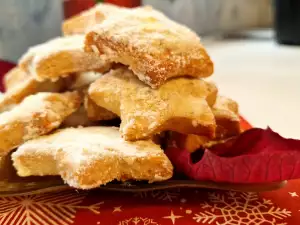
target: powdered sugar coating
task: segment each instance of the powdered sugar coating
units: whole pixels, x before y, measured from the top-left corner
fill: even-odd
[[[78,108],[81,102],[80,97],[76,92],[72,93],[59,94],[53,93],[41,93],[25,98],[22,103],[18,105],[11,110],[0,114],[0,156],[6,154],[11,150],[28,140],[38,137],[51,131],[59,126],[63,120]]]
[[[110,63],[108,63],[105,57],[100,57],[94,53],[86,53],[83,51],[84,41],[84,35],[74,35],[72,36],[62,37],[58,37],[48,41],[42,44],[32,47],[22,56],[19,62],[20,67],[35,77],[36,80],[42,81],[46,79],[54,81],[61,77],[65,77],[75,72],[82,72],[96,69],[100,72],[107,71],[110,67]]]
[[[34,68],[36,64],[40,61],[45,58],[48,58],[50,54],[55,54],[60,51],[71,50],[82,50],[84,45],[84,36],[82,35],[72,35],[74,36],[62,37],[57,37],[46,42],[29,48],[28,50],[19,60],[20,64],[25,61],[32,57],[34,58],[32,63]]]
[[[125,140],[136,140],[148,138],[162,131],[173,130],[183,133],[190,133],[201,134],[209,136],[214,136],[215,120],[210,107],[211,103],[208,103],[207,96],[211,96],[210,101],[214,102],[216,97],[211,91],[208,84],[202,80],[194,78],[176,78],[167,82],[157,89],[153,89],[142,82],[129,70],[125,68],[121,68],[111,71],[104,75],[91,85],[89,89],[89,96],[95,103],[102,107],[111,111],[120,116],[121,120],[120,132]]]
[[[4,93],[2,98],[0,100],[0,112],[3,112],[11,109],[21,102],[25,97],[41,92],[58,92],[62,91],[65,87],[65,82],[61,79],[56,82],[47,81],[39,82],[35,80],[32,76],[27,76],[24,80],[20,81],[12,86],[9,90]]]
[[[7,91],[17,86],[22,82],[26,80],[30,75],[22,70],[17,66],[16,66],[5,74],[3,78],[4,88],[5,86],[5,91]]]
[[[98,48],[100,53],[108,55],[110,60],[127,65],[139,78],[139,79],[152,87],[158,87],[171,77],[187,75],[193,76],[204,77],[211,75],[213,68],[212,62],[201,44],[199,38],[196,34],[186,27],[178,24],[171,20],[161,13],[151,8],[139,8],[127,12],[122,16],[112,17],[108,18],[100,24],[94,26],[86,36],[85,51],[93,51],[94,45]]]
[[[123,7],[119,7],[115,5],[107,3],[98,3],[93,7],[87,10],[82,12],[79,14],[64,21],[62,28],[64,35],[84,34],[89,28],[104,21],[106,19],[111,16],[117,16],[128,10],[128,9]]]
[[[99,78],[104,74],[98,72],[92,71],[86,71],[88,72],[84,72],[78,73],[75,75],[73,80],[69,88],[73,90],[74,89],[78,89],[87,86],[98,79]]]
[[[36,175],[60,175],[70,186],[82,189],[88,189],[97,187],[115,179],[124,181],[132,179],[139,180],[147,180],[150,182],[168,179],[172,176],[172,165],[159,146],[150,141],[126,142],[121,138],[117,128],[111,127],[88,127],[84,128],[69,128],[60,130],[51,135],[42,137],[28,142],[21,146],[12,156],[13,161],[19,175],[23,176]],[[38,164],[33,160],[38,158],[42,160]]]

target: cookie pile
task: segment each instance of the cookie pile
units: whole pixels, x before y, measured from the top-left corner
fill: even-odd
[[[5,75],[6,92],[0,100],[0,157],[5,157],[14,151],[11,155],[15,167],[19,176],[35,176],[58,175],[70,186],[82,189],[94,188],[112,181],[145,180],[152,182],[170,179],[173,174],[173,167],[161,147],[161,140],[168,138],[177,138],[181,146],[189,151],[195,151],[212,142],[218,141],[240,134],[240,129],[237,103],[230,99],[218,95],[218,90],[215,84],[204,79],[213,73],[213,64],[197,34],[186,27],[171,20],[163,14],[148,6],[129,9],[101,3],[93,8],[65,21],[63,25],[63,36],[30,48],[21,58],[17,66]],[[104,121],[110,121],[120,119],[120,125],[114,126],[105,125]]]

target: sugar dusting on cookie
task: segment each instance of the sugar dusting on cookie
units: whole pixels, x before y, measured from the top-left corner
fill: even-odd
[[[84,35],[71,35],[73,36],[58,37],[39,45],[33,47],[28,50],[28,52],[23,55],[19,62],[21,67],[25,70],[31,73],[37,80],[42,81],[47,79],[55,81],[61,77],[69,76],[73,73],[85,71],[96,70],[99,72],[103,72],[108,70],[111,66],[111,62],[110,64],[105,56],[98,57],[100,55],[93,52],[84,52]],[[99,52],[97,48],[94,47],[95,51]]]
[[[5,154],[26,141],[38,137],[51,131],[59,126],[65,118],[75,111],[80,106],[80,96],[75,92],[71,93],[60,94],[56,93],[39,93],[28,97],[21,103],[9,111],[0,114],[0,155]],[[8,136],[7,132],[12,132]]]
[[[205,50],[200,42],[198,35],[186,27],[172,21],[161,13],[153,9],[139,8],[122,15],[123,16],[112,17],[93,27],[87,35],[86,49],[94,49],[95,46],[101,45],[101,52],[110,55],[112,61],[121,63],[129,66],[136,75],[144,82],[154,88],[156,88],[161,85],[168,79],[172,77],[186,75],[201,77],[206,77],[212,74],[213,65]]]
[[[192,79],[177,78],[171,80],[157,89],[153,89],[142,82],[127,68],[120,68],[115,70],[112,70],[93,83],[89,89],[89,95],[94,102],[100,106],[108,109],[120,116],[122,122],[120,131],[125,140],[135,140],[149,138],[155,134],[167,130],[172,130],[180,132],[199,134],[205,133],[210,135],[214,132],[215,124],[215,120],[211,109],[207,103],[206,99],[209,94],[212,99],[217,97],[207,89],[208,84],[204,81],[196,78]]]
[[[170,162],[160,147],[149,140],[133,142],[127,142],[122,139],[117,128],[111,127],[89,127],[85,128],[70,128],[59,130],[53,134],[30,141],[21,146],[12,156],[14,163],[19,175],[24,176],[35,175],[38,173],[45,175],[61,175],[65,182],[74,188],[87,189],[94,188],[107,183],[115,179],[124,181],[132,179],[143,180],[148,180],[149,182],[165,180],[171,178],[173,169]],[[24,164],[21,158],[35,158],[45,161],[41,162],[49,167],[41,167],[30,159]],[[101,171],[101,173],[96,173],[93,171]],[[36,167],[41,168],[36,171]]]

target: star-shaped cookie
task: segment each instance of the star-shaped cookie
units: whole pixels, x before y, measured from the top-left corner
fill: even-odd
[[[129,180],[146,180],[150,182],[166,180],[172,177],[173,172],[173,168],[171,163],[161,148],[150,140],[142,140],[134,142],[127,142],[122,139],[116,127],[99,127],[73,128],[62,129],[52,134],[44,136],[28,142],[19,147],[17,151],[13,153],[12,157],[15,168],[20,176],[29,176],[36,175],[40,176],[51,175],[60,175],[66,183],[75,188],[86,189],[95,188],[114,180],[124,181]]]
[[[214,104],[216,97],[217,89],[213,84],[197,78],[180,78],[172,79],[157,89],[153,89],[142,82],[127,68],[120,68],[112,71],[99,78],[96,82],[92,83],[88,91],[91,99],[100,106],[120,116],[121,120],[120,132],[125,140],[150,139],[154,134],[167,130],[176,131],[181,133],[202,135],[210,137],[214,137],[215,133],[215,119],[210,107]]]
[[[85,47],[85,51],[90,52],[94,52],[100,55],[106,55],[111,62],[121,63],[129,67],[139,79],[154,88],[156,88],[165,83],[168,79],[180,76],[207,77],[213,73],[213,64],[210,58],[196,33],[184,26],[172,21],[163,14],[149,7],[128,11],[122,16],[108,18],[101,23],[96,25],[86,34]]]

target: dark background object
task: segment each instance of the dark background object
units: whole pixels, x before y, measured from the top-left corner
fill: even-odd
[[[277,42],[281,44],[300,45],[300,0],[275,0],[275,29]]]
[[[0,59],[0,92],[4,92],[4,87],[3,78],[5,74],[15,66],[15,64],[11,62],[5,61],[4,61]]]
[[[64,18],[66,19],[80,13],[81,12],[90,8],[94,6],[97,1],[93,0],[69,0],[63,2],[64,6]]]
[[[128,7],[132,8],[130,7],[136,7],[141,5],[141,0],[104,0],[104,2],[105,2],[118,5],[121,6]]]

